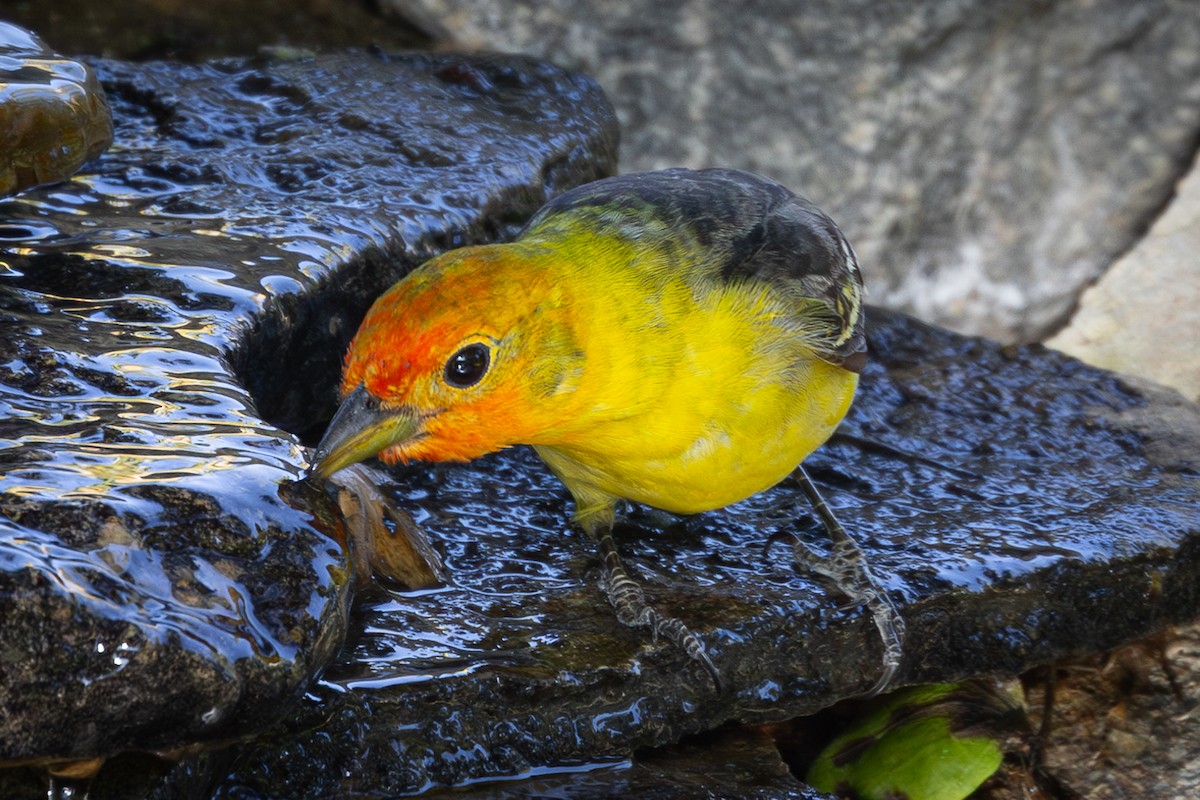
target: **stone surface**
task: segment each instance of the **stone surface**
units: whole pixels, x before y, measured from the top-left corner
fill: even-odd
[[[733,727],[694,738],[685,743],[639,753],[633,759],[609,766],[532,778],[519,782],[486,783],[477,788],[434,791],[426,795],[431,800],[519,800],[551,797],[561,800],[602,800],[606,798],[636,798],[640,800],[696,800],[700,798],[736,798],[740,800],[835,800],[832,796],[810,789],[791,775],[774,742],[765,730]]]
[[[567,0],[390,0],[391,4],[460,46],[532,53],[596,76],[617,107],[625,136],[623,170],[671,166],[736,166],[768,174],[811,198],[837,219],[859,251],[873,301],[912,311],[927,320],[1007,339],[1037,340],[1062,322],[1080,290],[1133,243],[1166,199],[1195,151],[1200,123],[1200,5],[1162,0],[1065,0],[874,2],[746,3],[735,10],[720,0],[626,0],[620,3]]]
[[[119,147],[69,184],[33,191],[0,204],[0,614],[0,762],[71,760],[131,749],[169,751],[192,742],[241,737],[283,715],[341,642],[350,590],[346,560],[337,542],[316,528],[328,510],[291,483],[305,466],[297,437],[263,418],[305,429],[332,407],[339,354],[372,298],[405,271],[439,249],[502,236],[555,192],[612,171],[616,130],[609,104],[590,80],[526,59],[356,54],[286,62],[227,61],[207,66],[94,62],[116,111]],[[284,379],[296,392],[284,403],[268,383]],[[286,348],[274,336],[284,325],[289,333]]]
[[[109,110],[102,87],[86,64],[55,54],[37,37],[14,25],[0,22],[0,196],[11,194],[33,186],[63,180],[106,149],[112,141],[113,133]]]
[[[1200,624],[1192,623],[1168,635],[1060,670],[1047,764],[1083,796],[1115,800],[1187,800],[1200,792],[1200,719],[1194,699],[1200,695]],[[1200,397],[1200,321],[1194,301],[1200,294],[1200,265],[1195,255],[1200,249],[1200,171],[1194,167],[1178,188],[1174,199],[1140,243],[1083,295],[1074,318],[1048,344],[1097,365],[1171,386],[1194,400]],[[1146,431],[1142,433],[1160,446],[1171,446],[1170,434]],[[1155,652],[1165,643],[1166,653]]]
[[[1176,389],[1195,402],[1200,398],[1200,256],[1200,169],[1194,168],[1178,185],[1176,196],[1143,239],[1082,295],[1079,307],[1067,327],[1048,340],[1047,344],[1099,367],[1141,376]]]
[[[379,481],[428,533],[451,575],[445,588],[411,592],[377,592],[360,597],[347,648],[303,701],[301,712],[272,736],[242,749],[217,797],[271,797],[282,785],[294,799],[401,793],[502,777],[573,773],[736,720],[755,724],[808,713],[869,688],[880,666],[877,635],[858,609],[842,607],[827,586],[789,569],[786,545],[765,553],[771,535],[795,533],[818,550],[826,543],[797,490],[786,485],[730,508],[669,524],[634,509],[617,530],[623,550],[654,602],[701,634],[727,685],[715,694],[705,671],[673,648],[617,625],[596,584],[594,547],[571,531],[568,495],[528,450],[518,449],[463,466],[406,466]],[[901,682],[941,681],[979,673],[1010,673],[1073,654],[1095,652],[1200,613],[1200,409],[1159,388],[1135,386],[1039,346],[1008,348],[930,328],[902,316],[874,310],[868,324],[872,361],[841,437],[809,459],[811,471],[897,601],[910,629]],[[1162,417],[1172,432],[1145,433]]]
[[[1090,800],[1188,800],[1200,796],[1200,730],[1200,626],[1192,625],[1178,633],[1138,643],[1115,653],[1063,664],[1058,668],[1052,729],[1045,763],[1066,784]],[[1031,692],[1031,706],[1038,709],[1045,684]]]

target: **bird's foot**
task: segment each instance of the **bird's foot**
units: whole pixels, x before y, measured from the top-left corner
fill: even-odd
[[[793,552],[797,565],[829,580],[849,599],[847,606],[857,605],[866,609],[871,615],[883,643],[883,672],[866,696],[874,696],[886,690],[899,667],[903,654],[903,643],[906,631],[905,623],[890,600],[877,585],[864,556],[855,543],[849,538],[834,544],[832,555],[826,558],[815,554],[797,538],[794,543]]]
[[[871,571],[864,553],[836,519],[802,468],[798,468],[794,474],[832,540],[832,553],[826,558],[813,553],[797,536],[793,540],[793,555],[798,566],[830,580],[848,597],[851,603],[860,605],[870,612],[883,644],[883,672],[867,696],[877,695],[886,689],[900,666],[906,629],[905,623],[888,596],[880,589]]]
[[[660,636],[668,640],[707,670],[717,691],[721,691],[722,686],[719,672],[698,637],[679,619],[661,614],[646,602],[643,590],[626,569],[610,532],[606,531],[597,537],[602,557],[602,569],[601,586],[621,623],[631,627],[648,628],[655,642]]]

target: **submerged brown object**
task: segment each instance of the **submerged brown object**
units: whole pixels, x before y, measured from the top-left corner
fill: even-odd
[[[430,543],[426,535],[408,512],[396,506],[393,498],[385,495],[379,487],[381,476],[376,471],[359,463],[343,470],[331,480],[336,489],[348,546],[354,559],[357,581],[362,586],[374,576],[404,589],[418,589],[431,587],[445,580],[445,570],[440,557]]]
[[[101,154],[113,141],[113,130],[109,108],[103,88],[87,65],[54,53],[37,37],[14,25],[0,22],[0,52],[4,65],[0,70],[0,197],[38,185],[67,179],[85,163]]]

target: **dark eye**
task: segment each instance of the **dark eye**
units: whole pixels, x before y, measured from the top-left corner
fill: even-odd
[[[463,347],[453,354],[447,362],[444,371],[444,378],[447,384],[460,388],[466,388],[479,382],[487,372],[490,362],[490,351],[487,345],[480,343],[473,343]]]

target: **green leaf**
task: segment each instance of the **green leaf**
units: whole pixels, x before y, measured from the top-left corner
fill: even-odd
[[[1002,763],[1006,745],[1014,728],[1025,725],[1023,709],[1011,693],[977,682],[910,687],[884,698],[882,703],[827,746],[810,767],[807,780],[811,786],[825,792],[840,792],[868,800],[963,800],[993,774]]]

